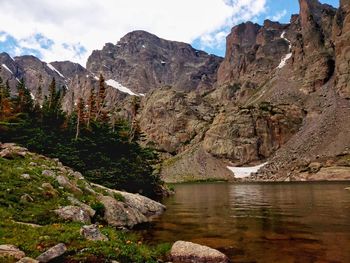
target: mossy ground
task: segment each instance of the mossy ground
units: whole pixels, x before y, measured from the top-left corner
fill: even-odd
[[[42,176],[42,171],[46,169],[55,169],[55,163],[51,160],[44,159],[32,154],[32,156],[10,160],[0,158],[0,244],[11,244],[17,246],[29,256],[35,258],[49,248],[59,243],[66,244],[68,252],[64,262],[108,262],[113,259],[122,262],[157,262],[157,259],[164,257],[170,247],[169,243],[153,247],[143,244],[141,237],[131,233],[124,232],[101,224],[100,231],[110,239],[104,242],[100,241],[96,242],[87,240],[80,235],[80,229],[83,224],[61,221],[52,211],[60,206],[69,204],[66,198],[72,194],[59,187],[53,178]],[[93,196],[85,195],[75,197],[81,201],[93,206],[96,201]],[[57,192],[55,196],[42,188],[43,182],[52,184]],[[30,202],[20,199],[25,194],[29,195],[34,200]],[[0,258],[0,262],[15,262],[15,259]],[[21,177],[22,174],[28,174],[32,177],[28,180]],[[35,227],[23,224],[19,222],[36,224],[41,226]],[[29,164],[35,162],[35,166]]]

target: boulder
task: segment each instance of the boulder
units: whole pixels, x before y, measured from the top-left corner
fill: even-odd
[[[40,262],[36,260],[28,257],[25,257],[16,262],[19,263],[38,263]]]
[[[43,183],[41,187],[45,190],[45,195],[51,197],[59,196],[58,195],[58,191],[49,183]]]
[[[21,177],[22,178],[26,180],[30,180],[31,178],[29,174],[22,174]]]
[[[106,220],[109,225],[116,227],[127,227],[131,228],[136,225],[142,223],[148,222],[147,217],[143,215],[140,211],[122,202],[120,202],[113,198],[109,196],[100,196],[99,201],[104,205],[105,209],[104,219]]]
[[[13,245],[7,244],[3,244],[5,245],[0,245],[0,258],[5,257],[12,257],[18,260],[24,257],[25,257],[25,253],[15,246]]]
[[[95,215],[96,211],[90,207],[90,206],[86,204],[81,202],[75,198],[70,196],[70,197],[66,198],[72,203],[70,204],[78,206],[81,208],[86,212],[88,213],[91,218]]]
[[[144,196],[138,194],[134,194],[126,192],[118,191],[113,191],[123,196],[124,198],[124,203],[137,210],[147,217],[161,214],[165,211],[166,207],[160,203],[153,200]]]
[[[90,223],[90,217],[88,213],[83,209],[77,206],[66,206],[55,210],[54,211],[59,217],[65,220],[79,222],[86,223]]]
[[[173,263],[225,263],[230,262],[226,255],[214,249],[204,246],[190,242],[182,241],[178,241],[174,243],[171,249],[170,255]]]
[[[69,191],[76,194],[82,194],[83,192],[74,184],[65,176],[61,175],[60,175],[56,177],[56,181],[57,181],[59,185],[63,187]]]
[[[55,178],[56,176],[55,172],[54,172],[50,170],[43,170],[42,173],[42,175],[47,177],[51,177]]]
[[[66,244],[60,243],[53,247],[52,247],[42,254],[36,258],[40,263],[44,263],[49,262],[53,260],[57,260],[59,257],[63,256],[67,249],[65,245]]]
[[[108,241],[108,238],[100,232],[100,231],[97,225],[84,225],[80,230],[80,234],[86,238],[87,239],[93,241]]]
[[[17,144],[9,143],[5,143],[0,145],[0,157],[8,159],[13,159],[17,157],[24,157],[27,155],[28,151],[26,148],[15,145]]]
[[[322,167],[322,164],[318,162],[313,162],[309,164],[308,169],[310,173],[315,173],[319,172]]]

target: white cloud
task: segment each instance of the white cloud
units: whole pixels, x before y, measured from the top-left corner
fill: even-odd
[[[272,17],[270,16],[267,18],[270,19],[273,21],[279,21],[284,17],[287,15],[287,10],[283,10],[278,12],[273,16]]]
[[[7,40],[7,34],[5,33],[0,33],[0,42],[3,42]]]
[[[0,31],[4,31],[19,40],[21,48],[34,48],[41,52],[45,61],[60,60],[70,60],[85,63],[87,57],[93,49],[100,49],[107,42],[116,42],[124,35],[133,30],[142,29],[167,39],[189,42],[201,37],[204,45],[208,44],[212,45],[223,40],[227,31],[226,27],[231,27],[238,21],[249,20],[265,11],[266,0],[153,0],[146,1],[142,0],[61,0],[57,1],[37,0],[0,0]],[[39,40],[33,37],[38,34],[54,41],[50,47],[43,47]],[[83,47],[88,51],[83,54],[76,51]]]

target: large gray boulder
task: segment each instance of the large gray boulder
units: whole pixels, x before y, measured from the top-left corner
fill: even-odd
[[[42,254],[36,258],[40,263],[44,263],[49,262],[53,260],[55,260],[62,256],[63,256],[67,249],[65,245],[66,244],[60,243],[53,247],[52,247]]]
[[[230,262],[226,255],[214,249],[204,246],[190,242],[182,241],[178,241],[174,243],[171,249],[170,255],[173,263],[225,263]]]
[[[148,218],[138,210],[132,207],[125,203],[119,201],[109,196],[99,196],[99,201],[104,205],[105,209],[104,219],[106,220],[109,225],[116,227],[126,227],[131,228],[136,225],[142,223],[148,222]]]

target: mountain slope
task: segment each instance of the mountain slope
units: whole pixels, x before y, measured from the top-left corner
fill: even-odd
[[[216,80],[216,73],[222,59],[216,56],[192,48],[189,44],[161,39],[154,35],[143,31],[134,31],[124,36],[116,45],[108,43],[104,46],[102,50],[95,50],[89,58],[87,64],[87,69],[96,74],[102,73],[106,79],[111,79],[116,81],[135,92],[142,93],[148,93],[150,90],[166,86],[170,86],[178,90],[189,91],[199,89],[211,89]]]

